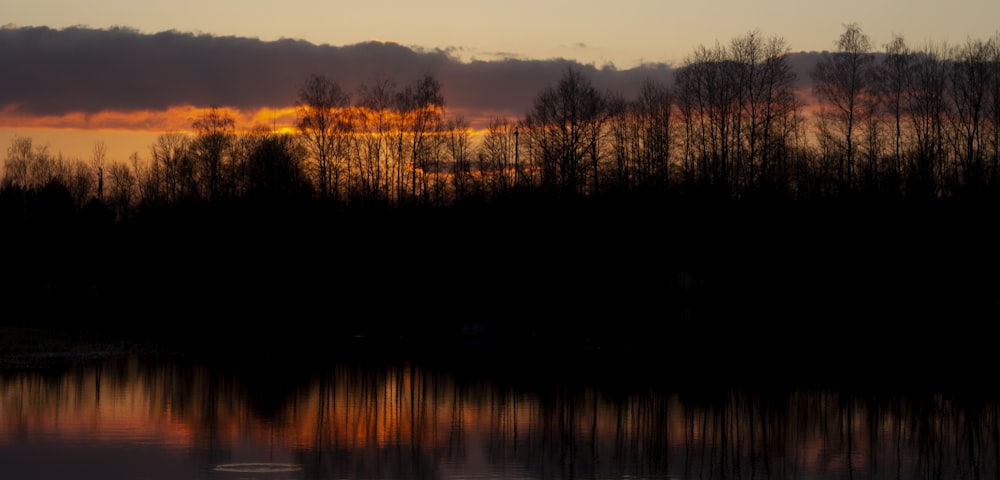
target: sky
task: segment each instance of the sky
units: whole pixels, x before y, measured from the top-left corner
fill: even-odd
[[[404,86],[426,72],[441,79],[448,110],[480,123],[493,114],[523,116],[536,93],[556,82],[568,63],[586,66],[596,86],[633,92],[645,77],[668,79],[670,68],[680,65],[698,47],[724,43],[752,31],[784,39],[793,52],[831,51],[847,23],[857,23],[878,48],[901,34],[910,45],[963,43],[970,39],[986,40],[1000,32],[1000,3],[996,0],[839,0],[702,1],[682,0],[513,0],[489,2],[445,0],[348,2],[325,0],[184,0],[158,1],[110,0],[5,0],[0,13],[0,131],[0,144],[5,150],[14,136],[26,136],[67,157],[90,157],[94,143],[103,142],[110,157],[125,160],[133,151],[145,156],[155,136],[167,129],[182,128],[208,104],[232,105],[245,114],[238,122],[286,122],[297,86],[311,73],[329,74],[349,92],[382,76]]]

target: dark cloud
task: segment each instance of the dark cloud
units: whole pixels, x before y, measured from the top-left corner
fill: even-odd
[[[661,77],[669,71],[643,68],[626,71],[599,70],[566,60],[504,60],[463,62],[453,55],[455,48],[432,50],[412,48],[392,43],[373,42],[337,47],[287,39],[266,42],[251,38],[218,36],[171,31],[149,34],[128,28],[94,29],[79,27],[62,29],[8,26],[0,29],[0,65],[4,66],[0,81],[0,109],[13,105],[24,114],[57,115],[68,112],[157,109],[189,104],[199,106],[215,104],[244,108],[291,106],[301,83],[314,72],[336,79],[347,92],[356,92],[359,86],[386,77],[399,86],[410,84],[427,72],[441,80],[447,105],[465,111],[485,110],[524,113],[538,92],[557,81],[570,65],[588,69],[596,86],[632,89],[647,75]]]
[[[169,31],[149,34],[128,28],[94,29],[79,27],[62,29],[0,26],[0,110],[14,106],[23,114],[57,115],[69,112],[91,113],[106,110],[157,110],[180,105],[206,106],[216,104],[245,109],[289,106],[294,103],[299,85],[312,73],[322,74],[339,82],[344,90],[354,95],[361,85],[386,77],[399,86],[409,85],[426,73],[440,79],[448,108],[466,113],[495,112],[519,116],[525,114],[539,92],[555,84],[570,66],[582,69],[597,88],[619,92],[627,98],[634,98],[645,79],[671,82],[672,68],[658,63],[626,70],[600,68],[563,59],[541,60],[506,59],[462,61],[455,56],[456,48],[429,50],[407,47],[393,43],[371,42],[345,46],[318,45],[290,38],[274,41]]]

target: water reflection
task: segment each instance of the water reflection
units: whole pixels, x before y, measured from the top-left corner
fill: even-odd
[[[0,373],[0,474],[5,478],[63,479],[68,478],[281,478],[314,479],[350,478],[421,479],[479,478],[828,479],[913,479],[1000,478],[1000,423],[996,400],[928,392],[909,394],[812,390],[760,391],[745,388],[705,390],[655,388],[613,391],[578,382],[554,382],[543,387],[525,388],[507,383],[464,379],[404,362],[375,366],[339,364],[313,372],[280,369],[256,370],[254,374],[186,362],[127,358],[52,372]]]

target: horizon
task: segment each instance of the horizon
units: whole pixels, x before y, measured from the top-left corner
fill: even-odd
[[[157,132],[179,128],[162,117],[169,107],[209,107],[212,103],[240,109],[250,116],[258,107],[287,108],[306,72],[301,62],[324,63],[329,70],[367,69],[359,78],[345,79],[345,91],[381,72],[405,85],[426,69],[439,73],[449,111],[469,116],[497,113],[510,117],[524,114],[536,92],[555,83],[566,62],[607,74],[606,67],[622,73],[615,78],[595,79],[596,85],[623,90],[652,65],[667,70],[682,64],[697,48],[727,42],[750,31],[785,39],[791,52],[820,52],[832,50],[846,24],[857,23],[870,37],[877,52],[898,33],[917,49],[928,42],[956,45],[971,39],[987,39],[999,33],[1000,3],[990,0],[960,0],[953,3],[849,0],[839,3],[781,0],[758,4],[725,0],[708,8],[698,3],[631,0],[614,3],[586,0],[571,3],[514,1],[500,7],[449,0],[431,0],[418,4],[382,0],[352,4],[292,0],[278,4],[259,0],[202,2],[187,0],[126,4],[105,0],[83,3],[66,0],[9,0],[0,19],[0,36],[9,39],[11,51],[0,53],[0,60],[14,72],[30,70],[0,81],[0,144],[7,146],[15,135],[29,137],[70,158],[88,157],[94,144],[104,141],[110,155],[125,159],[133,152],[145,153]],[[173,65],[192,70],[184,75],[159,72],[141,59],[160,46],[152,40],[169,32],[192,37],[182,51],[203,56]],[[117,28],[135,32],[138,36],[98,39],[69,36],[70,29],[106,31]],[[61,33],[44,45],[38,39],[9,37],[13,29],[48,28]],[[257,74],[250,67],[257,63],[288,72],[282,79],[268,71],[268,82],[247,83],[243,77]],[[175,93],[169,98],[151,95],[161,79]],[[150,91],[140,93],[119,79],[135,77]],[[222,54],[233,57],[230,82],[223,76]],[[484,83],[482,91],[457,91],[455,84]],[[44,107],[25,106],[41,95],[51,97]],[[125,114],[148,113],[141,122],[129,122]],[[104,89],[95,78],[121,82]],[[263,96],[251,104],[244,98],[251,94]],[[172,61],[169,52],[158,61]],[[212,86],[193,84],[197,79]]]
[[[474,130],[482,130],[494,117],[519,118],[528,112],[537,93],[555,84],[566,66],[579,66],[598,88],[633,97],[643,80],[650,78],[670,83],[674,69],[684,64],[651,63],[623,68],[610,64],[602,66],[567,57],[545,59],[511,56],[487,60],[462,57],[460,49],[411,47],[391,40],[361,42],[336,46],[288,37],[275,40],[172,29],[152,33],[124,25],[98,29],[79,25],[63,27],[19,27],[12,22],[0,28],[0,37],[8,41],[7,49],[0,43],[0,62],[23,66],[24,76],[13,75],[0,82],[0,144],[8,147],[15,138],[29,137],[35,145],[46,146],[54,157],[88,160],[96,144],[103,144],[109,159],[123,161],[135,153],[144,158],[157,137],[166,132],[190,130],[192,121],[212,104],[236,110],[238,128],[269,124],[279,127],[293,127],[295,91],[310,73],[328,73],[352,96],[359,87],[385,77],[401,88],[428,71],[442,82],[448,116],[468,120]],[[779,32],[751,29],[714,42],[721,45],[750,32],[784,41],[789,54],[804,60],[795,62],[796,73],[804,94],[815,57],[829,51],[799,49]],[[916,40],[903,36],[911,48],[953,45],[946,42]],[[881,52],[883,43],[859,24],[872,41],[872,53]],[[992,36],[981,38],[969,36],[967,41],[987,41],[1000,36],[1000,28]],[[711,43],[703,43],[688,50],[687,56]],[[88,73],[66,64],[93,67]],[[832,48],[839,33],[828,39]]]

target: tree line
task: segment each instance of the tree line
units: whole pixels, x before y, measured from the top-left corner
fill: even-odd
[[[753,30],[726,43],[699,47],[676,69],[672,84],[648,79],[635,98],[597,89],[581,69],[569,67],[558,82],[541,90],[523,118],[493,117],[485,131],[476,136],[465,118],[449,114],[439,80],[429,73],[404,86],[382,76],[350,93],[329,77],[313,74],[298,88],[296,128],[283,130],[264,126],[239,127],[229,109],[217,104],[193,122],[191,132],[164,132],[151,144],[148,158],[134,152],[127,161],[109,161],[102,143],[96,144],[90,161],[62,159],[25,137],[14,138],[7,149],[0,192],[5,220],[68,216],[87,209],[124,222],[147,210],[236,204],[322,204],[338,208],[421,207],[497,203],[527,197],[559,200],[615,198],[653,200],[675,198],[812,200],[868,198],[922,201],[994,195],[1000,185],[1000,35],[952,46],[928,44],[915,49],[900,35],[878,49],[858,25],[846,25],[833,51],[824,52],[810,73],[812,90],[800,93],[786,41]]]

